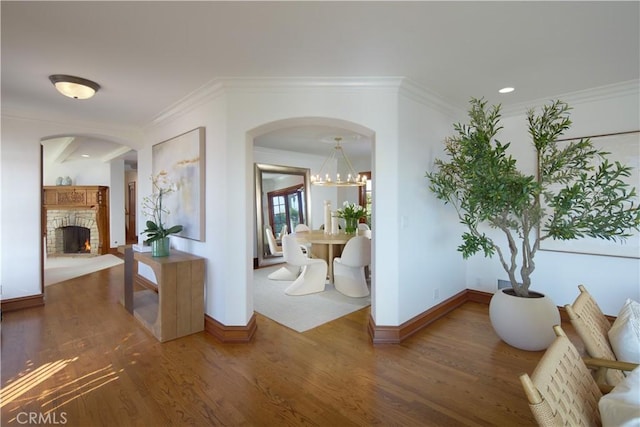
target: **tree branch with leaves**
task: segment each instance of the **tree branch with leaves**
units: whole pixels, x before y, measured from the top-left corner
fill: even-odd
[[[469,229],[462,234],[462,243],[458,248],[465,259],[481,251],[487,258],[497,254],[516,294],[527,297],[535,265],[534,258],[542,240],[550,238],[563,240],[590,237],[621,241],[640,229],[640,210],[637,204],[636,189],[629,186],[625,179],[629,177],[631,168],[616,162],[612,163],[606,158],[609,153],[595,149],[589,137],[560,144],[559,139],[571,126],[569,115],[570,107],[562,101],[554,101],[544,106],[538,115],[533,109],[527,112],[528,129],[536,152],[538,169],[537,176],[523,174],[517,169],[516,160],[507,153],[510,143],[501,143],[496,137],[502,128],[500,124],[500,105],[489,107],[483,99],[470,99],[469,124],[454,124],[455,134],[444,141],[447,160],[435,159],[433,172],[425,174],[430,182],[429,187],[437,198],[454,207],[461,222]],[[488,236],[479,230],[482,224],[500,230],[505,234],[508,245],[508,254]],[[521,267],[517,278],[518,262]]]

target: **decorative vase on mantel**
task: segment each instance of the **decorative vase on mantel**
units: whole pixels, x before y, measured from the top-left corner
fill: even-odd
[[[495,332],[503,341],[512,346],[526,351],[540,351],[546,349],[556,338],[552,326],[560,324],[560,317],[558,308],[550,298],[538,292],[529,291],[530,297],[524,297],[516,296],[512,288],[504,288],[497,291],[492,297],[489,308],[490,320]]]
[[[151,242],[151,253],[153,257],[165,257],[170,255],[170,237],[164,237],[159,239],[158,239]]]
[[[355,234],[356,231],[358,226],[358,219],[356,218],[345,218],[345,232],[348,234]]]

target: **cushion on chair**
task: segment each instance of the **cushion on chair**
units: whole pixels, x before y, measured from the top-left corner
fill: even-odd
[[[605,395],[599,400],[598,405],[604,426],[631,427],[640,425],[640,409],[638,391],[640,388],[640,368],[636,368],[609,393]]]
[[[639,303],[628,298],[608,333],[610,344],[618,360],[635,363],[640,363],[640,303]]]

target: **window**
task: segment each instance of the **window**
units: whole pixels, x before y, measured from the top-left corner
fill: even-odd
[[[294,230],[297,225],[305,222],[304,213],[304,202],[305,198],[304,193],[304,184],[294,186],[267,193],[269,216],[269,222],[276,237],[286,223],[290,232]]]

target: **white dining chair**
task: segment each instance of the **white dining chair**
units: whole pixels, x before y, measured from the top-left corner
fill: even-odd
[[[265,228],[265,232],[267,239],[269,250],[272,256],[273,255],[278,256],[283,256],[282,247],[278,245],[272,230],[270,226],[266,226]]]
[[[284,224],[281,229],[279,236],[279,239],[282,240],[283,236],[284,236],[290,233],[288,233],[288,228],[287,224]]]
[[[358,223],[358,230],[370,230],[370,227],[365,223]]]
[[[311,251],[311,244],[309,243],[306,244],[300,243],[299,244],[305,256],[310,257]],[[295,227],[294,232],[310,232],[311,228],[306,225],[301,223],[302,224],[299,224]]]
[[[282,281],[292,281],[296,279],[299,275],[301,270],[300,266],[296,266],[286,263],[277,270],[271,273],[267,276],[269,280]]]
[[[301,268],[301,272],[295,280],[284,292],[288,295],[305,295],[324,291],[328,267],[326,261],[322,259],[313,258],[309,258],[304,255],[295,236],[290,234],[283,237],[282,241],[285,261],[288,265],[295,266]]]
[[[350,239],[345,246],[341,256],[333,260],[334,287],[343,294],[352,297],[364,297],[370,294],[366,280],[365,271],[365,267],[371,263],[371,240],[364,236],[357,236]]]
[[[285,262],[279,269],[271,273],[267,276],[269,280],[282,281],[292,281],[296,279],[300,273],[300,267],[289,264]],[[285,254],[285,249],[283,245],[281,254],[282,252],[283,258]]]
[[[311,231],[310,227],[309,227],[305,224],[301,223],[297,225],[296,226],[294,230],[296,232],[307,232]]]

